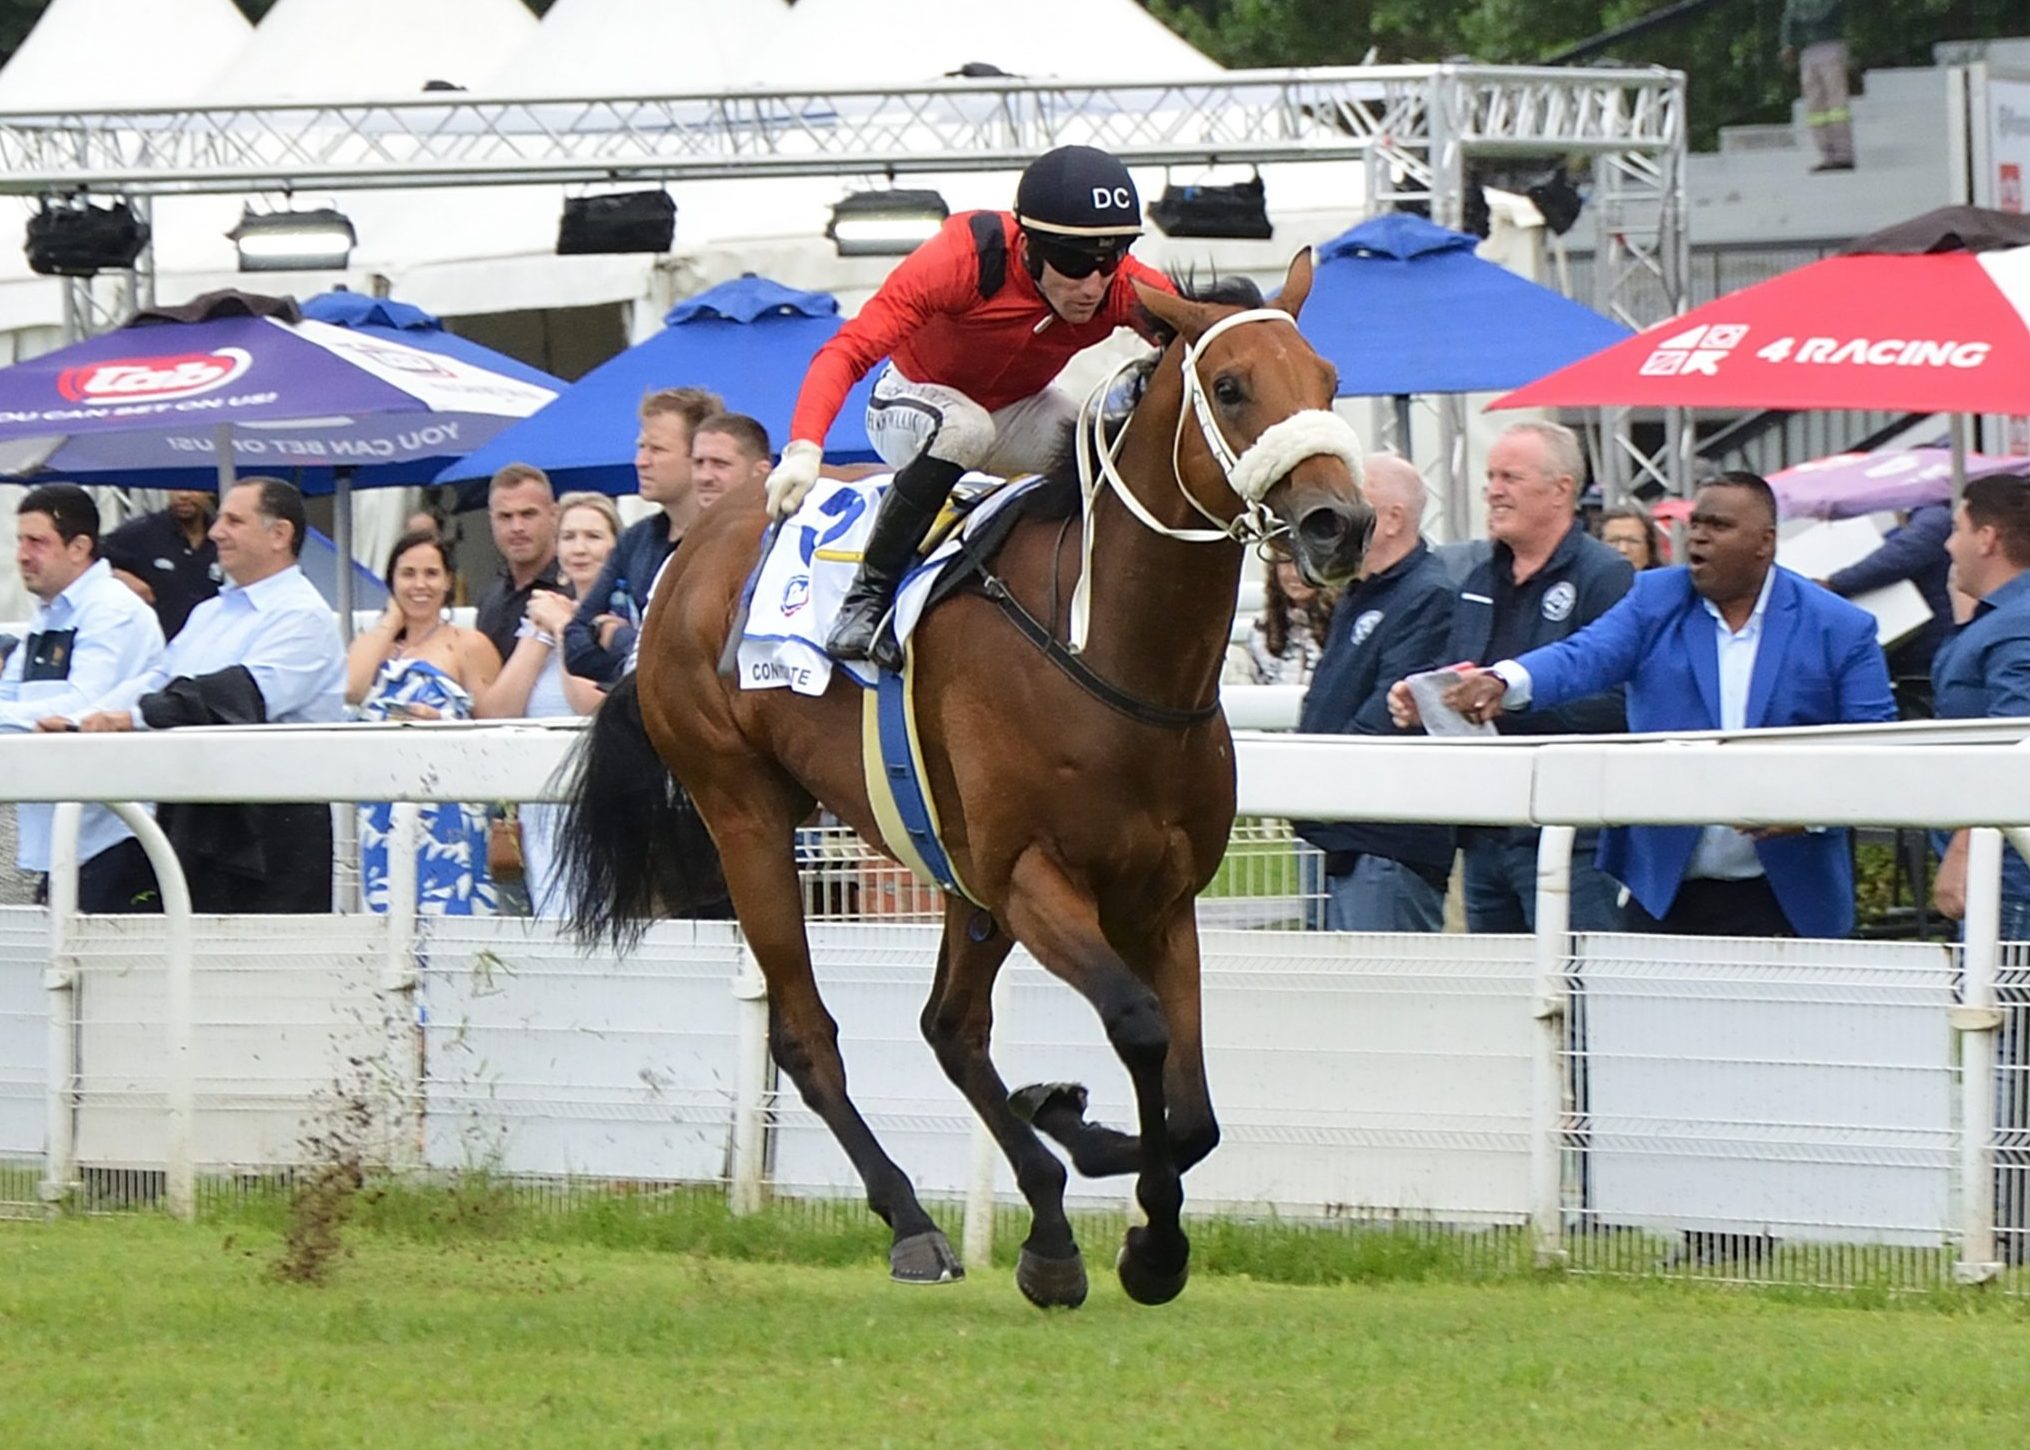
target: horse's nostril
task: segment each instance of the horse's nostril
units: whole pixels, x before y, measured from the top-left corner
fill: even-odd
[[[1307,544],[1328,549],[1334,547],[1349,531],[1351,520],[1341,511],[1327,506],[1310,510],[1299,522],[1299,533]]]

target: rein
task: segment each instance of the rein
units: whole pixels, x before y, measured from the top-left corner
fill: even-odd
[[[1295,318],[1276,308],[1255,308],[1232,313],[1213,324],[1194,342],[1182,343],[1181,384],[1186,405],[1179,407],[1171,451],[1172,481],[1188,505],[1216,527],[1179,529],[1163,523],[1141,502],[1120,473],[1116,460],[1128,433],[1125,425],[1110,443],[1105,436],[1105,399],[1121,377],[1139,364],[1127,359],[1104,376],[1082,404],[1074,435],[1084,515],[1081,545],[1081,573],[1072,597],[1069,652],[1082,654],[1089,636],[1096,501],[1103,482],[1139,523],[1156,533],[1183,543],[1265,543],[1288,531],[1262,501],[1274,484],[1305,458],[1322,455],[1342,458],[1358,478],[1361,472],[1361,445],[1351,425],[1328,409],[1304,409],[1276,422],[1237,454],[1216,419],[1198,367],[1205,348],[1226,331],[1252,323],[1279,322],[1295,327]],[[1201,503],[1184,482],[1180,456],[1187,413],[1192,417],[1225,482],[1244,506],[1234,517],[1225,520]]]

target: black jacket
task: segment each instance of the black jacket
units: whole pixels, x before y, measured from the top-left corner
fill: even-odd
[[[640,623],[645,616],[651,590],[660,567],[676,548],[668,538],[669,518],[660,509],[624,529],[598,580],[582,599],[564,634],[564,663],[569,672],[610,687],[620,677]],[[611,612],[627,622],[616,633],[609,648],[600,648],[593,620]]]
[[[316,915],[330,910],[333,838],[329,805],[320,803],[232,804],[164,803],[157,808],[157,819],[173,845],[189,881],[194,909],[200,912],[252,911]],[[140,697],[136,707],[152,730],[197,726],[264,724],[266,703],[247,668],[233,666],[206,676],[171,678],[160,691]]]
[[[1449,661],[1443,654],[1457,594],[1443,562],[1420,540],[1413,552],[1377,575],[1355,583],[1339,601],[1300,713],[1299,730],[1304,733],[1382,735],[1398,734],[1387,712],[1387,692],[1399,679]],[[1324,851],[1368,854],[1441,870],[1450,869],[1455,837],[1450,827],[1393,823],[1299,821],[1293,824],[1298,834]]]
[[[1520,586],[1513,584],[1513,554],[1506,544],[1496,542],[1489,557],[1470,570],[1458,595],[1442,663],[1469,661],[1485,666],[1498,662],[1491,645],[1496,633],[1496,608],[1526,612],[1527,618],[1516,621],[1508,657],[1563,640],[1603,615],[1631,589],[1634,573],[1626,558],[1596,539],[1576,519],[1543,568]],[[1501,734],[1620,734],[1627,729],[1622,690],[1617,688],[1552,709],[1504,713],[1496,724]]]

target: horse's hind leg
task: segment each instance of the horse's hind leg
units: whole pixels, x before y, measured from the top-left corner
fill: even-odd
[[[870,1208],[892,1228],[891,1271],[896,1281],[936,1284],[963,1278],[963,1270],[946,1237],[922,1207],[908,1178],[881,1147],[848,1096],[845,1068],[837,1045],[837,1025],[822,1002],[812,969],[792,844],[798,811],[779,780],[750,779],[700,798],[720,849],[726,880],[741,925],[769,986],[771,1047],[777,1063],[796,1084],[806,1104],[825,1122],[863,1179]]]
[[[922,1016],[922,1030],[947,1075],[972,1105],[1009,1159],[1019,1186],[1032,1210],[1032,1228],[1022,1246],[1015,1278],[1024,1295],[1040,1307],[1078,1307],[1087,1296],[1085,1268],[1064,1211],[1065,1168],[1009,1105],[1008,1092],[990,1057],[993,986],[1014,941],[989,923],[984,940],[975,940],[969,925],[982,915],[969,903],[955,898],[948,904],[935,984]]]
[[[1010,928],[1046,968],[1081,992],[1095,1007],[1109,1039],[1127,1069],[1136,1094],[1139,1129],[1137,1195],[1148,1224],[1129,1231],[1118,1268],[1123,1287],[1138,1303],[1164,1303],[1182,1291],[1188,1272],[1189,1243],[1181,1227],[1182,1178],[1167,1130],[1165,1075],[1171,1036],[1162,1002],[1106,940],[1093,898],[1073,884],[1059,864],[1034,848],[1017,861],[1004,911]],[[1107,1143],[1125,1157],[1126,1135],[1108,1134]]]

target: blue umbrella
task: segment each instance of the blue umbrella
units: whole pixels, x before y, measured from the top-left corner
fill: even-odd
[[[1397,396],[1503,390],[1523,385],[1631,335],[1629,329],[1474,254],[1476,239],[1410,214],[1392,213],[1367,221],[1319,247],[1315,279],[1301,318],[1304,334],[1340,371],[1340,396]]]
[[[636,486],[633,459],[640,399],[651,390],[688,384],[719,392],[730,411],[752,415],[763,424],[776,448],[784,442],[798,391],[812,356],[841,326],[837,300],[828,294],[799,291],[750,274],[683,301],[666,316],[666,329],[596,368],[541,411],[496,435],[492,442],[445,469],[437,481],[452,482],[487,477],[511,461],[542,467],[559,489],[589,488],[613,494],[632,492]],[[871,381],[864,378],[849,396],[830,432],[826,452],[833,461],[866,461],[877,457],[865,434],[864,414]]]

